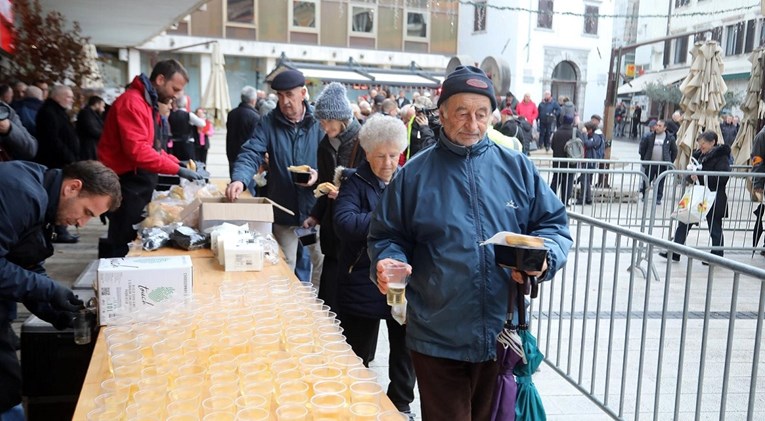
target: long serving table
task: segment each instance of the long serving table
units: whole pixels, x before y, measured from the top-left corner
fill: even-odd
[[[244,281],[256,278],[267,278],[273,276],[287,277],[295,282],[299,282],[282,258],[277,265],[266,263],[264,270],[260,272],[225,272],[214,257],[210,249],[188,251],[164,248],[153,252],[139,251],[131,252],[131,256],[191,255],[193,265],[193,290],[195,294],[217,294],[220,284],[227,281]],[[73,419],[77,421],[85,420],[88,413],[95,408],[95,398],[101,394],[101,383],[112,376],[109,369],[106,342],[101,328],[101,332],[98,336],[87,373]],[[380,400],[380,411],[396,410],[391,401],[383,394]]]

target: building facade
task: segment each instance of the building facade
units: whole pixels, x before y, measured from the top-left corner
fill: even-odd
[[[520,100],[526,92],[537,104],[545,91],[550,90],[554,96],[565,95],[571,98],[581,115],[603,114],[612,38],[613,20],[600,15],[613,15],[614,1],[604,0],[569,0],[565,1],[539,0],[528,0],[517,2],[504,2],[489,0],[460,5],[460,35],[458,49],[460,55],[471,57],[477,64],[489,56],[503,60],[508,65],[509,89]]]
[[[696,41],[708,39],[716,40],[721,46],[724,64],[723,78],[732,94],[743,100],[751,69],[751,64],[748,60],[752,52],[765,44],[765,21],[760,12],[760,5],[747,0],[732,0],[724,2],[717,2],[710,0],[640,0],[637,42],[669,36],[669,40],[638,48],[635,55],[635,64],[645,71],[643,79],[658,78],[663,74],[662,81],[668,85],[680,82],[688,72],[691,61],[690,51]],[[638,90],[633,94],[641,94],[639,86],[643,85],[638,77],[633,85],[639,87],[632,89],[620,88],[620,93],[630,90]],[[656,14],[657,9],[669,11],[668,17],[658,18],[644,16]],[[737,106],[729,107],[726,112],[741,114]]]
[[[238,92],[247,84],[266,90],[265,78],[278,64],[280,57],[286,57],[290,62],[320,64],[341,68],[350,63],[365,69],[379,68],[411,73],[411,69],[443,72],[447,62],[457,51],[458,2],[451,1],[409,0],[211,0],[160,35],[122,55],[127,56],[127,79],[140,72],[148,72],[158,59],[176,58],[187,67],[191,80],[186,89],[192,104],[199,104],[209,78],[212,49],[210,42],[217,42],[225,58],[227,78],[232,101],[238,102]],[[355,95],[367,90],[369,86],[349,86],[349,95]],[[395,89],[395,83],[385,83],[389,87]],[[314,86],[313,94],[322,86]],[[316,79],[324,78],[323,72]]]

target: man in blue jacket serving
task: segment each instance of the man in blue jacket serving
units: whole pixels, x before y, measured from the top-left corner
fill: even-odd
[[[490,420],[492,396],[497,374],[496,341],[506,316],[510,283],[523,283],[523,274],[496,266],[493,248],[479,244],[501,230],[542,237],[549,254],[541,271],[527,274],[549,281],[564,264],[572,242],[568,228],[565,208],[536,170],[532,162],[521,153],[497,146],[485,135],[496,103],[492,82],[479,68],[461,65],[444,80],[438,104],[443,129],[435,146],[424,151],[407,163],[387,188],[372,218],[368,243],[373,273],[383,294],[388,288],[382,267],[394,260],[411,264],[411,275],[407,288],[407,345],[411,352],[420,391],[423,420]]]

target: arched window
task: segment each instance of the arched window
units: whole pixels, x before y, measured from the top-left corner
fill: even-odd
[[[551,93],[556,100],[560,95],[567,96],[575,105],[577,102],[577,86],[578,78],[576,69],[573,63],[566,61],[561,61],[554,69],[552,74]]]

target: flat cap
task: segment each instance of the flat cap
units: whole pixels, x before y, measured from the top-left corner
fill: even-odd
[[[292,69],[288,69],[275,76],[271,83],[271,89],[278,91],[283,91],[288,90],[305,85],[305,77],[300,71]]]

